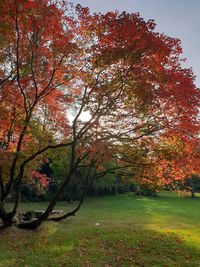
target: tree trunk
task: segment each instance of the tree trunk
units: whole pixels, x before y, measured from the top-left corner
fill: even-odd
[[[191,190],[190,188],[191,195],[194,199],[195,195],[195,191],[194,187],[193,178],[192,177],[188,180],[190,180],[190,184]]]
[[[195,198],[195,192],[192,188],[190,191],[191,191],[191,197],[194,198]]]
[[[5,227],[13,226],[11,225],[13,224],[12,220],[9,219],[11,218],[9,218],[7,213],[2,203],[0,201],[0,217]]]
[[[91,181],[89,183],[89,179],[91,171],[91,167],[90,165],[86,178],[86,186],[84,191],[83,189],[83,192],[81,196],[80,200],[76,208],[70,212],[67,213],[59,217],[54,218],[50,218],[49,220],[56,221],[60,221],[69,217],[74,216],[75,216],[76,212],[81,208],[81,204],[82,205],[85,198],[89,190],[92,185],[93,182],[95,178],[96,169],[95,171],[92,178],[91,177]]]
[[[18,224],[18,227],[23,229],[32,230],[38,228],[43,222],[47,220],[50,214],[54,208],[63,192],[65,188],[68,184],[69,183],[72,176],[72,172],[69,172],[69,173],[66,178],[63,182],[58,190],[55,194],[49,205],[46,210],[40,218],[31,222],[23,223]]]
[[[15,200],[15,204],[13,209],[10,213],[9,212],[7,216],[10,221],[12,221],[18,209],[20,203],[21,197],[21,180],[22,182],[21,177],[17,182],[15,186],[16,186],[15,192],[16,190]]]
[[[53,218],[49,218],[49,220],[54,221],[56,221],[57,222],[72,216],[75,216],[76,212],[80,209],[82,204],[84,200],[88,190],[84,191],[78,204],[76,208],[70,212],[67,213],[59,217]]]

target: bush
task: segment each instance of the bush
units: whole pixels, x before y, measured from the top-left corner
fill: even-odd
[[[135,194],[141,196],[156,196],[157,194],[156,188],[153,186],[147,185],[143,184],[145,185],[137,185],[135,189]]]

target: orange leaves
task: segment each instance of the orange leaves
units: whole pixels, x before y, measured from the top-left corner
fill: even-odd
[[[161,141],[159,150],[162,155],[163,159],[163,164],[160,164],[160,168],[161,174],[168,179],[168,182],[174,180],[183,180],[187,177],[191,177],[192,173],[200,173],[200,156],[199,143],[199,139],[194,137],[192,138],[188,138],[180,134],[172,133],[168,136],[166,135]]]
[[[102,163],[110,162],[114,156],[124,158],[122,146],[135,165],[140,164],[138,176],[146,181],[163,183],[163,179],[170,181],[170,177],[183,177],[183,172],[187,173],[198,168],[194,161],[198,154],[195,148],[200,127],[197,118],[200,94],[194,84],[194,77],[191,69],[182,69],[180,56],[181,50],[180,41],[155,32],[155,24],[153,20],[145,21],[137,14],[112,12],[91,15],[88,8],[76,7],[74,18],[68,7],[59,1],[39,0],[8,0],[0,3],[0,70],[1,80],[5,80],[1,87],[0,120],[1,126],[0,139],[6,148],[15,151],[21,135],[20,148],[25,155],[50,143],[62,142],[64,140],[77,139],[75,149],[77,158],[86,155],[87,160]],[[77,115],[77,119],[71,125],[67,119],[67,113],[70,109]],[[84,123],[80,118],[82,112],[89,112],[91,119]],[[148,167],[144,168],[145,163]]]

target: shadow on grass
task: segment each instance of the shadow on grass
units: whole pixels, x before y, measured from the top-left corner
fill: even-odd
[[[49,223],[38,231],[30,232],[14,229],[4,232],[4,239],[1,239],[1,246],[0,266],[5,267],[23,266],[36,267],[75,266],[73,267],[89,266],[93,267],[110,266],[170,266],[199,266],[200,262],[200,251],[194,247],[186,245],[176,234],[172,233],[166,234],[151,230],[142,228],[134,228],[124,229],[122,228],[108,229],[93,227],[89,229],[74,229],[70,233],[70,225],[64,223]],[[2,247],[2,242],[8,246]]]
[[[24,231],[11,227],[0,232],[0,267],[55,267],[59,266],[68,267],[101,267],[105,266],[109,267],[114,266],[118,267],[125,266],[164,267],[179,266],[183,267],[190,266],[200,266],[200,240],[195,239],[192,243],[192,238],[184,236],[184,232],[180,235],[182,224],[179,229],[177,225],[184,220],[185,224],[193,235],[190,222],[196,222],[200,215],[193,216],[192,213],[188,215],[191,210],[198,208],[199,202],[195,202],[167,196],[163,196],[154,198],[147,198],[128,196],[118,196],[116,197],[100,198],[92,200],[88,199],[79,214],[74,218],[58,223],[48,222],[36,231]],[[169,230],[166,232],[161,231],[162,227]],[[94,224],[99,221],[99,226]],[[175,230],[169,231],[174,226]],[[150,223],[154,226],[149,227]],[[162,222],[163,225],[158,224]]]

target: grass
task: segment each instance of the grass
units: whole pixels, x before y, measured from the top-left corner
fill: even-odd
[[[137,197],[131,194],[91,198],[87,199],[79,213],[74,217],[58,223],[48,222],[35,231],[26,231],[13,228],[5,229],[0,232],[0,267],[57,267],[61,266],[72,267],[82,267],[141,266],[148,267],[153,266],[157,267],[178,266],[182,267],[187,266],[200,266],[200,198],[193,199],[189,197],[178,196],[177,194],[164,192],[157,197]],[[22,203],[21,210],[40,209],[45,208],[46,203]],[[61,201],[56,208],[68,210],[71,206]]]

